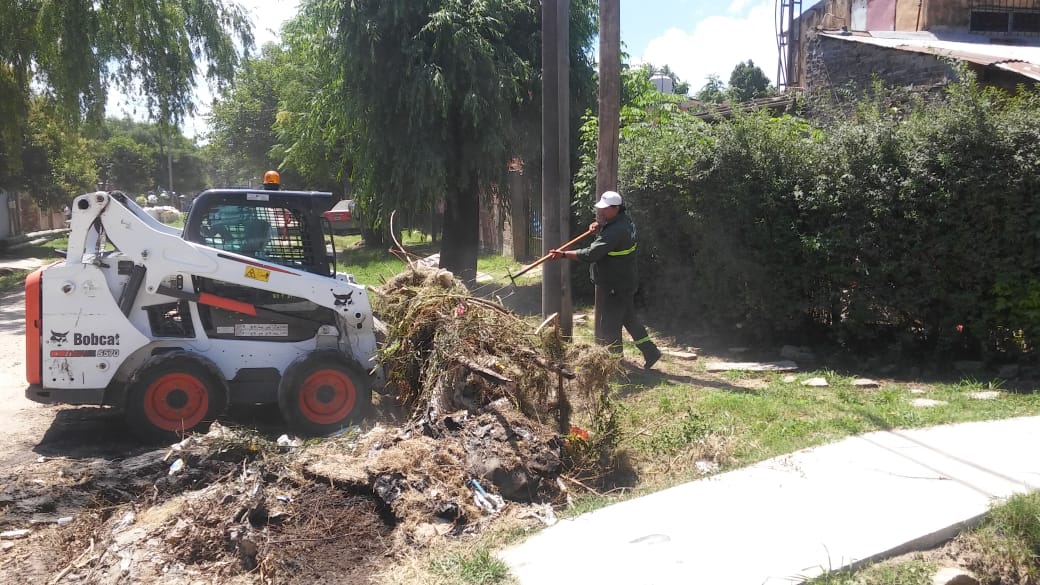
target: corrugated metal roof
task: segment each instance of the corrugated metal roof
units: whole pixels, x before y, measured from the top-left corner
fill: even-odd
[[[948,57],[985,66],[995,67],[1009,71],[1040,81],[1040,46],[1018,46],[973,42],[942,40],[929,33],[922,32],[896,33],[887,31],[883,33],[858,32],[845,34],[834,32],[821,32],[826,37],[907,51],[924,53]]]

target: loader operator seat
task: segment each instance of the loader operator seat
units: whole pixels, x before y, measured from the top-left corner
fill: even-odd
[[[244,221],[242,230],[243,238],[241,245],[241,253],[253,257],[258,257],[258,256],[270,239],[270,225],[268,221],[258,218],[249,218]]]

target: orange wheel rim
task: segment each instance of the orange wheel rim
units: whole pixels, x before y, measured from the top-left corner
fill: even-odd
[[[308,421],[318,424],[334,424],[343,420],[353,410],[356,400],[356,388],[350,377],[343,372],[335,369],[321,369],[310,374],[303,383],[299,395],[299,405],[301,413]]]
[[[208,392],[204,383],[195,376],[185,373],[170,373],[157,378],[147,389],[144,396],[144,413],[153,425],[163,430],[172,431],[192,428],[203,420],[208,409]]]

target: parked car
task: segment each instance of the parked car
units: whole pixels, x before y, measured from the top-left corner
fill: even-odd
[[[333,233],[342,234],[361,233],[361,225],[358,216],[356,203],[350,199],[338,201],[330,210],[324,212],[323,215],[328,221],[331,229]]]

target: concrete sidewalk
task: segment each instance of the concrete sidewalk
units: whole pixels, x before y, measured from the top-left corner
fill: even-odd
[[[543,585],[584,583],[642,585],[686,584],[709,585],[749,585],[797,583],[828,570],[938,544],[979,519],[996,499],[1040,488],[1040,416],[1000,421],[958,424],[917,430],[872,433],[765,461],[755,465],[613,505],[555,525],[500,554],[523,585]]]

